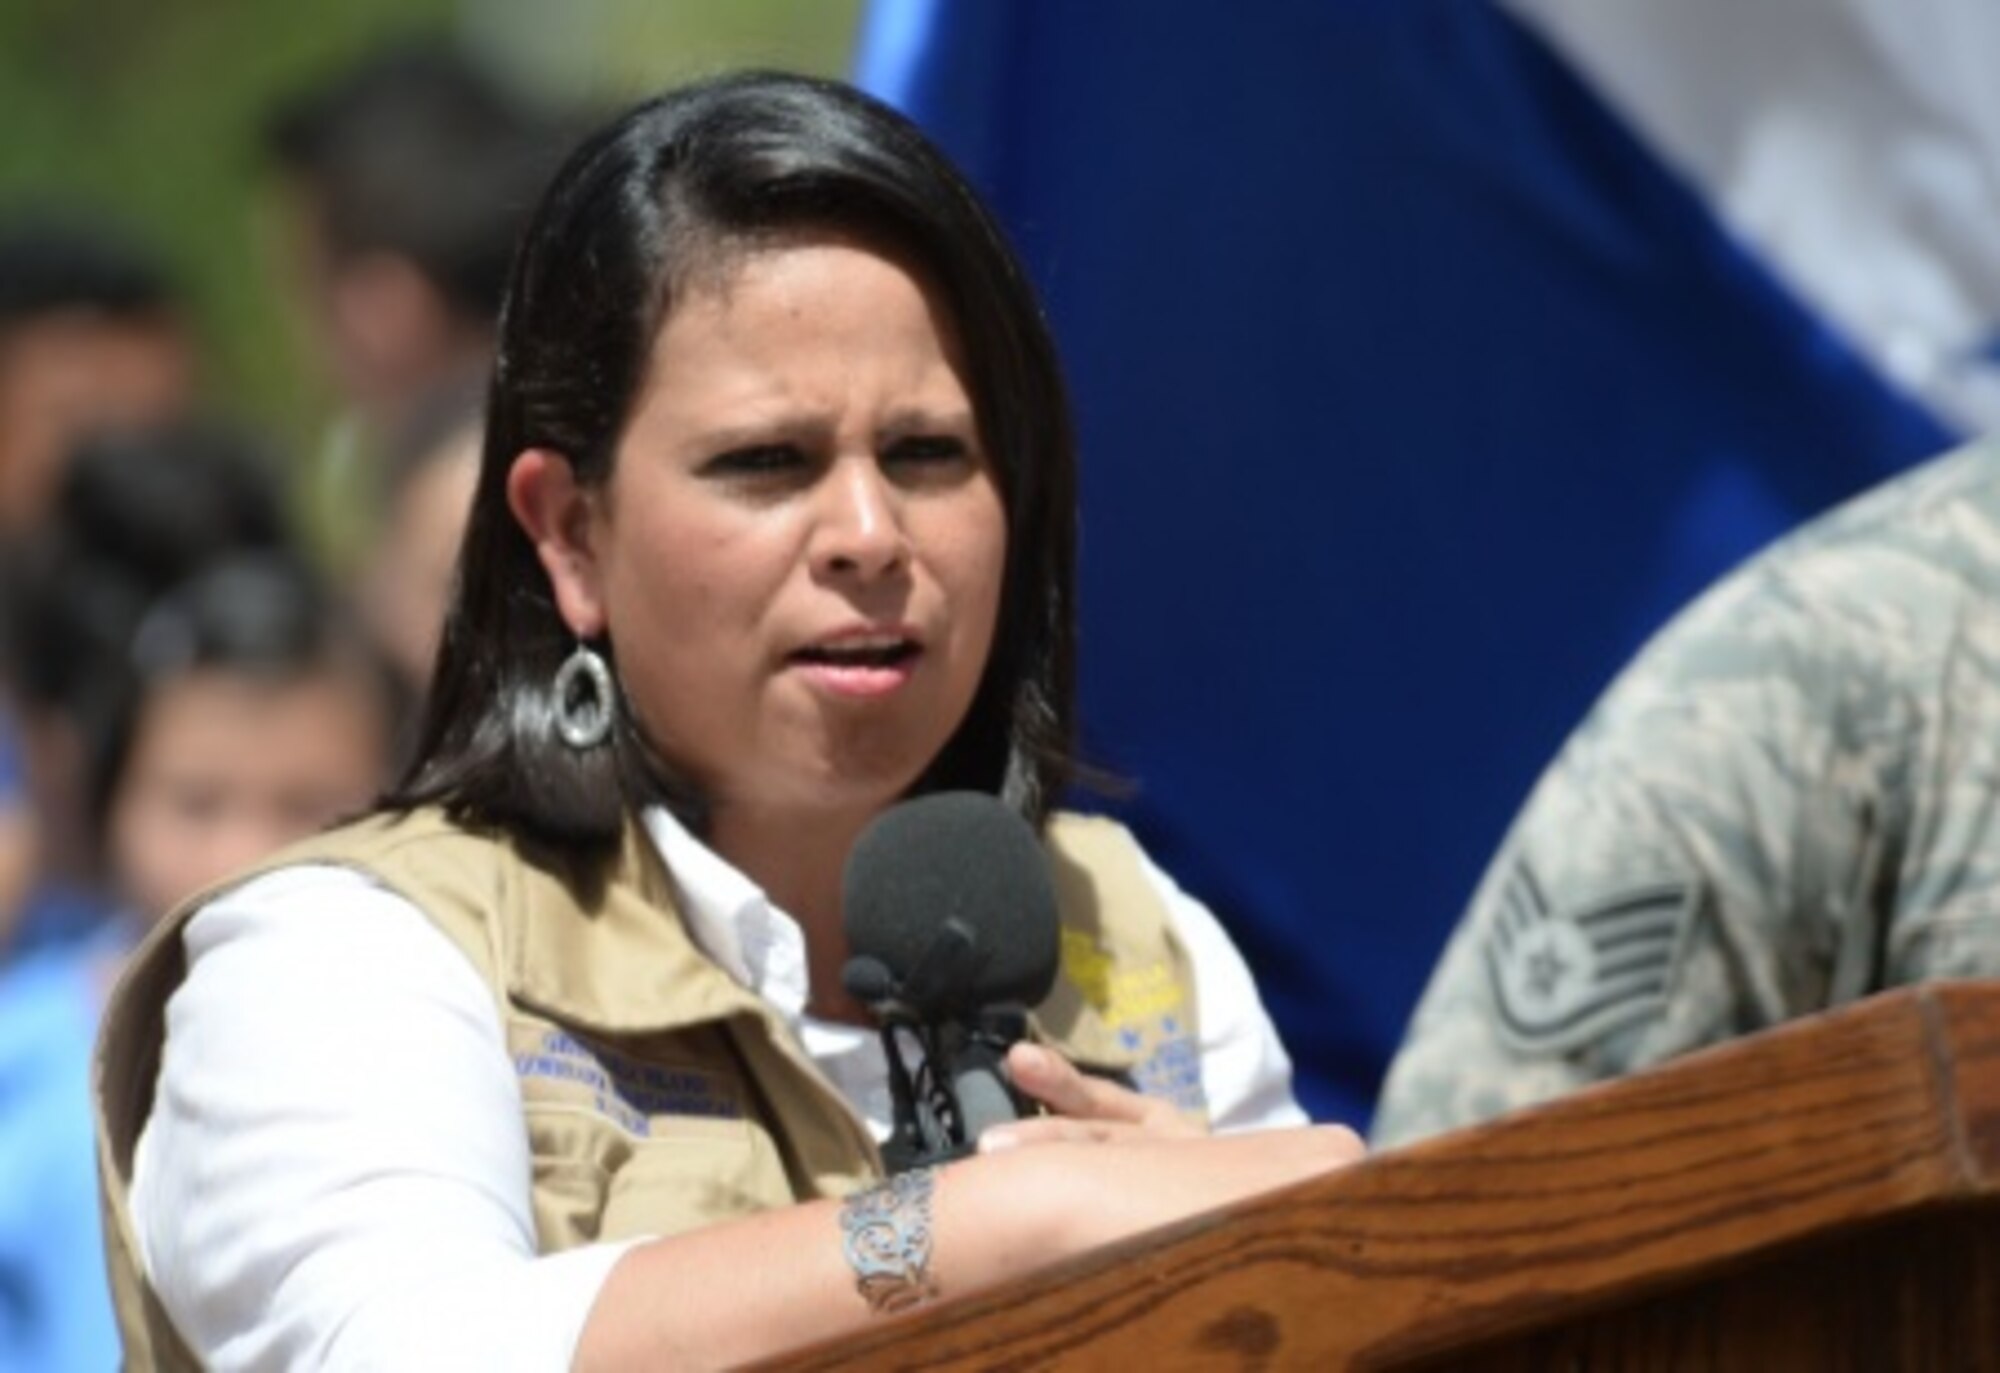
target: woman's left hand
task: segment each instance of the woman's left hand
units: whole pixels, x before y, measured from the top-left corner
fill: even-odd
[[[1052,1114],[990,1127],[978,1138],[981,1152],[1049,1142],[1108,1142],[1141,1138],[1197,1138],[1208,1134],[1203,1124],[1164,1099],[1148,1096],[1082,1071],[1056,1051],[1024,1041],[1010,1047],[1005,1065],[1017,1089],[1042,1103]]]

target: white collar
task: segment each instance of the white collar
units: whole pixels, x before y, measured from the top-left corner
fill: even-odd
[[[772,1007],[797,1034],[805,1050],[879,1140],[888,1136],[892,1114],[884,1056],[875,1031],[805,1015],[810,981],[803,930],[794,919],[776,907],[753,880],[688,831],[664,806],[647,807],[641,819],[676,887],[684,923],[702,951],[733,978]]]
[[[803,1016],[809,989],[805,938],[799,923],[772,904],[765,892],[749,877],[687,830],[665,806],[653,805],[644,810],[643,823],[676,886],[684,919],[693,939],[714,962],[747,989],[760,996],[795,1027]]]

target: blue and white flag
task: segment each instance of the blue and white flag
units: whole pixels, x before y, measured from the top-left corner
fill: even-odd
[[[1242,7],[1163,0],[875,0],[857,76],[931,128],[992,197],[1039,279],[1075,390],[1083,455],[1082,692],[1087,750],[1139,788],[1119,809],[1181,884],[1213,905],[1247,953],[1298,1065],[1301,1096],[1313,1114],[1362,1124],[1415,995],[1513,811],[1555,747],[1644,635],[1731,563],[1809,514],[2000,418],[2000,85],[1981,70],[2000,25],[1986,0],[1282,0]]]

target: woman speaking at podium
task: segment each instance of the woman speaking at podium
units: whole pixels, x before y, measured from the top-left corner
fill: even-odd
[[[1282,1053],[1241,961],[1209,914],[1173,886],[1117,825],[1054,811],[1070,773],[1074,498],[1070,428],[1052,346],[1020,267],[964,180],[907,120],[846,86],[756,73],[715,79],[641,105],[583,143],[553,180],[517,253],[491,388],[481,475],[416,761],[378,810],[195,899],[164,923],[121,988],[100,1048],[100,1123],[116,1292],[129,1354],[168,1367],[671,1368],[741,1362],[1340,1165],[1360,1152],[1350,1131],[1303,1127]],[[879,1146],[889,1126],[885,1058],[866,1009],[843,988],[842,869],[859,833],[895,802],[947,789],[994,795],[1034,827],[1058,872],[1064,971],[1007,1062],[1015,1087],[1046,1113],[987,1131],[972,1157],[885,1177]],[[1130,1088],[1077,1068],[1122,1058]]]

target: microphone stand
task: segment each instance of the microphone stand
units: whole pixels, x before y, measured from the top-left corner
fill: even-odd
[[[969,1151],[962,1142],[962,1135],[955,1130],[956,1106],[933,1070],[935,1061],[922,1026],[910,1019],[885,1017],[880,1033],[887,1063],[893,1118],[891,1135],[880,1148],[886,1169],[891,1175],[961,1157]],[[906,1039],[914,1039],[920,1058],[918,1069],[913,1073],[903,1052]]]
[[[887,1066],[893,1114],[892,1134],[882,1147],[885,1165],[892,1174],[971,1155],[981,1133],[988,1127],[1036,1113],[1036,1104],[1016,1091],[1005,1077],[1004,1058],[1009,1047],[1026,1035],[1026,1011],[1018,1005],[1004,1004],[978,1010],[968,1017],[925,1023],[905,1014],[885,1016],[881,1034]],[[913,1046],[922,1058],[913,1070],[905,1051]]]
[[[933,1034],[938,1072],[946,1079],[955,1108],[956,1137],[969,1152],[986,1128],[1036,1113],[1036,1104],[1015,1090],[1006,1074],[1004,1060],[1010,1046],[1026,1036],[1027,1022],[1025,1007],[1004,1003],[977,1009],[965,1018],[942,1021]]]
[[[899,980],[882,961],[864,955],[851,959],[842,977],[848,988],[879,1016],[893,1111],[892,1132],[881,1151],[891,1174],[963,1157],[974,1151],[979,1134],[989,1126],[1035,1113],[1035,1105],[1016,1092],[1005,1076],[1004,1059],[1008,1048],[1026,1035],[1026,1008],[1014,1002],[960,1010],[972,979],[975,944],[970,930],[954,918],[943,921],[908,976]],[[913,1044],[921,1059],[913,1070],[904,1050]]]

